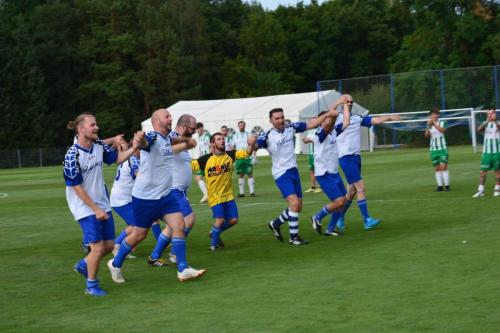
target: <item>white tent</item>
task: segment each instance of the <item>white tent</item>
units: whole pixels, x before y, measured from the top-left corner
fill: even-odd
[[[185,101],[180,101],[167,108],[172,115],[174,127],[178,117],[183,114],[190,114],[194,116],[198,122],[202,122],[207,130],[211,133],[219,131],[221,126],[224,125],[237,130],[237,122],[243,119],[246,123],[246,128],[248,132],[255,126],[260,126],[266,130],[270,128],[269,117],[269,111],[274,108],[283,108],[285,117],[293,122],[300,121],[305,121],[317,115],[319,110],[325,110],[339,98],[340,94],[334,90],[328,91],[303,93],[258,97],[215,100]],[[296,142],[301,142],[296,147],[296,153],[300,153],[307,152],[307,148],[301,141],[302,136],[298,134]],[[362,134],[362,147],[367,150],[369,148],[368,139],[368,130]],[[143,130],[148,131],[152,130],[151,120],[148,119],[142,122],[142,126]],[[365,109],[355,103],[355,108]],[[258,151],[264,153],[263,149]]]

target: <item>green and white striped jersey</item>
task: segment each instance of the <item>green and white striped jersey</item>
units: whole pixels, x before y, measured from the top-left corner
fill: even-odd
[[[305,135],[306,137],[312,140],[314,140],[315,133],[316,129],[311,129],[307,131],[306,130]],[[313,155],[314,153],[314,142],[313,144],[312,142],[307,144],[308,146],[308,154]]]
[[[232,137],[233,138],[236,149],[237,150],[244,150],[247,148],[248,144],[247,145],[247,140],[250,135],[250,133],[246,131],[242,132],[241,133],[238,129]]]
[[[484,135],[483,152],[484,153],[499,153],[500,151],[500,133],[497,127],[497,122],[491,122],[491,121],[486,124]]]
[[[445,133],[441,133],[434,125],[429,129],[431,135],[430,142],[430,151],[433,151],[447,149],[446,140],[444,134]],[[444,121],[440,120],[439,119],[438,124],[441,128],[446,128],[446,124]]]
[[[193,134],[193,139],[195,139],[197,143],[196,147],[192,149],[192,157],[194,158],[198,158],[202,156],[210,153],[210,134],[208,131],[204,131],[201,136],[197,133]]]

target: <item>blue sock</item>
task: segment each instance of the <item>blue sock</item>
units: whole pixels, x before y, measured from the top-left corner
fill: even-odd
[[[87,279],[86,284],[87,289],[96,288],[94,287],[99,287],[99,281],[97,279],[93,280],[91,280]]]
[[[212,234],[211,242],[211,246],[217,246],[219,241],[219,237],[221,232],[222,231],[220,227],[212,226],[211,232]]]
[[[362,200],[358,200],[357,203],[361,213],[365,219],[369,217],[367,205],[366,199]]]
[[[299,213],[297,212],[289,212],[289,218],[288,222],[289,226],[290,239],[293,239],[298,236],[299,230]]]
[[[154,236],[157,241],[158,239],[158,238],[161,233],[161,227],[159,223],[155,223],[154,225],[153,223],[151,229]]]
[[[344,205],[344,208],[341,214],[342,219],[345,215],[347,211],[351,205],[352,204],[352,200],[347,200]]]
[[[186,240],[182,238],[173,237],[172,240],[172,253],[176,256],[177,264],[178,271],[181,272],[186,268],[189,266],[187,262],[186,255]]]
[[[331,215],[330,221],[328,226],[327,229],[329,231],[333,231],[338,221],[338,220],[342,215],[342,213],[340,212],[333,212]]]
[[[326,205],[323,208],[315,214],[315,216],[317,220],[322,221],[320,220],[326,216],[326,215],[330,214]]]
[[[78,266],[86,270],[87,270],[87,263],[84,258],[82,259],[78,262]]]
[[[170,244],[171,240],[171,239],[161,233],[159,236],[155,247],[150,255],[152,259],[160,259],[166,247]]]
[[[132,247],[123,240],[120,246],[119,250],[117,254],[114,258],[112,264],[114,267],[118,267],[121,268],[125,259],[130,252],[132,251]]]
[[[125,230],[123,230],[115,239],[115,244],[121,244],[121,242],[125,239],[127,235]]]
[[[187,238],[192,228],[186,227],[184,229],[185,237]]]
[[[273,222],[273,225],[276,227],[278,227],[285,222],[289,220],[289,216],[288,213],[289,211],[287,207]]]

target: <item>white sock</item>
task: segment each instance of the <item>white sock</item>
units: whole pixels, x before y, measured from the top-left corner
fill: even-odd
[[[484,192],[485,190],[485,185],[479,185],[478,188],[478,192]]]
[[[250,193],[254,193],[254,186],[255,182],[253,177],[249,178],[248,179],[248,184]]]
[[[444,184],[445,186],[449,186],[449,172],[447,169],[446,171],[442,171],[443,181],[444,179]]]
[[[494,191],[499,192],[500,190],[500,184],[496,184],[494,188]]]
[[[238,182],[239,186],[239,194],[244,194],[244,178],[239,178]]]
[[[199,187],[205,197],[207,194],[207,188],[205,183],[203,179],[201,179],[198,183]]]
[[[438,186],[443,186],[442,176],[442,172],[440,171],[436,171],[435,173],[436,181]]]

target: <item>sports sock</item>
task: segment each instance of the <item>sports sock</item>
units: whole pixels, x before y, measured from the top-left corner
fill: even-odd
[[[244,194],[244,178],[239,178],[238,182],[239,186],[239,194]]]
[[[364,200],[358,200],[357,202],[359,209],[361,213],[365,219],[369,217],[367,205],[366,199],[362,199]]]
[[[484,192],[485,190],[485,185],[479,185],[478,188],[478,192]],[[496,189],[496,186],[495,187]]]
[[[342,210],[341,215],[342,219],[345,215],[347,211],[351,205],[352,204],[352,200],[346,200],[343,211]]]
[[[250,193],[254,193],[254,189],[255,181],[253,177],[249,178],[248,177],[247,183],[248,181],[249,191]]]
[[[87,263],[84,257],[83,259],[82,259],[78,262],[78,266],[81,268],[85,268],[83,269],[87,270]]]
[[[436,171],[435,174],[436,181],[438,186],[443,186],[442,173],[441,171]]]
[[[225,220],[221,227],[220,228],[221,232],[220,230],[221,233],[228,229],[232,227],[233,225],[230,224],[229,221]]]
[[[338,220],[342,215],[342,213],[340,212],[333,212],[331,215],[330,221],[328,226],[327,229],[329,231],[333,231],[338,221]]]
[[[211,233],[211,246],[212,246],[216,247],[218,245],[220,233],[221,233],[221,228],[216,226],[212,226]]]
[[[150,255],[152,259],[160,259],[166,247],[170,244],[171,241],[172,240],[163,234],[160,234],[159,236],[155,247]]]
[[[200,189],[203,194],[203,195],[207,195],[207,189],[206,184],[202,178],[198,183],[198,185]]]
[[[289,209],[287,208],[273,221],[273,225],[276,227],[278,227],[286,221],[288,221],[289,217]]]
[[[172,239],[172,253],[176,256],[177,264],[178,271],[181,272],[186,268],[189,266],[187,262],[186,255],[186,240],[182,238],[174,237]]]
[[[299,230],[299,223],[298,218],[299,214],[298,212],[294,212],[289,210],[288,214],[289,218],[288,222],[289,226],[290,239],[291,238],[292,239],[298,236]]]
[[[94,287],[99,287],[99,281],[96,279],[93,280],[87,279],[86,284],[87,289],[96,288]]]
[[[192,228],[190,227],[185,227],[184,229],[185,237],[187,238]]]
[[[120,246],[119,250],[117,254],[114,258],[112,264],[114,267],[118,267],[121,268],[125,259],[130,252],[132,251],[132,247],[127,243],[125,239],[124,239],[120,245]]]
[[[161,233],[161,227],[159,223],[153,223],[151,229],[153,234],[156,240],[158,240],[158,238]]]
[[[442,175],[444,183],[445,186],[449,186],[449,171],[447,170],[443,171],[442,170]]]
[[[120,234],[115,238],[115,244],[117,245],[121,244],[121,243],[125,238],[127,235],[125,230],[122,230]]]
[[[324,207],[315,214],[316,219],[319,221],[327,215],[330,214],[326,205]]]
[[[494,190],[495,192],[499,192],[500,190],[500,184],[496,184],[494,188]]]

